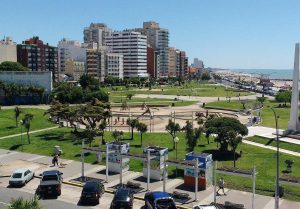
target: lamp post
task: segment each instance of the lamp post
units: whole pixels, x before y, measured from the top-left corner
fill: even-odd
[[[177,153],[178,155],[177,150],[177,145],[179,141],[179,138],[177,136],[174,138],[175,148],[176,157],[175,157],[177,161],[178,157]],[[176,178],[178,174],[177,167],[176,165],[176,167]]]
[[[273,108],[269,108],[271,109],[273,113],[275,118],[276,130],[276,142],[277,140],[276,144],[277,148],[276,163],[276,182],[275,199],[275,209],[279,209],[279,145],[278,128],[278,121],[279,115],[278,117],[274,109]]]
[[[21,130],[20,129],[21,133],[21,149],[23,152],[23,144],[22,131],[23,120],[20,120],[19,124],[20,122],[20,128]]]

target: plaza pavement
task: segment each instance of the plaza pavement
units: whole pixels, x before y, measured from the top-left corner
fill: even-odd
[[[0,178],[0,194],[3,188],[7,186],[8,180],[6,176],[10,175],[12,171],[18,168],[24,167],[32,169],[35,171],[35,175],[38,176],[45,170],[54,169],[50,164],[52,159],[51,157],[19,152],[11,151],[0,149],[0,175],[3,178]],[[244,204],[246,208],[251,208],[251,200],[252,194],[247,192],[225,189],[227,196],[217,196],[217,202],[220,203],[227,201]],[[54,167],[62,172],[63,172],[64,182],[76,182],[73,180],[81,176],[81,162],[70,160],[60,159],[60,162],[63,162],[67,165],[63,168]],[[192,207],[197,202],[194,202],[194,191],[188,189],[183,186],[183,180],[179,179],[168,179],[166,186],[167,191],[170,192],[176,191],[189,193],[191,199],[184,204],[177,202],[177,204],[188,207]],[[62,195],[57,200],[76,205],[80,194],[81,188],[76,187],[69,185],[64,185]],[[143,197],[146,190],[146,180],[141,173],[128,171],[123,173],[123,184],[130,180],[131,181],[140,183],[143,189],[136,194],[137,197]],[[89,177],[105,180],[105,165],[94,165],[86,163],[85,166],[85,175]],[[256,195],[255,200],[255,209],[269,209],[274,208],[274,198],[261,195]],[[199,191],[198,196],[198,203],[205,204],[210,204],[213,200],[213,186],[204,191]],[[32,182],[28,183],[25,187],[16,190],[29,193],[33,195],[39,183],[39,179],[34,179]],[[119,174],[110,174],[108,181],[109,182],[104,184],[107,189],[112,189],[119,184]],[[282,199],[280,199],[280,209],[296,208],[300,208],[300,202],[294,202]],[[92,208],[108,208],[113,195],[107,193],[100,204],[100,206],[96,206]],[[162,181],[151,181],[150,186],[150,191],[162,191]],[[143,201],[139,200],[135,200],[134,209],[142,208]]]

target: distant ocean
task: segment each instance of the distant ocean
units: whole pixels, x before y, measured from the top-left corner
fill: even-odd
[[[291,69],[230,69],[230,71],[235,72],[249,74],[251,74],[256,77],[259,76],[261,75],[259,74],[265,74],[269,76],[269,78],[274,79],[292,79],[293,75],[293,70]]]

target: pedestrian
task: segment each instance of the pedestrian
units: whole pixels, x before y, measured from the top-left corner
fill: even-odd
[[[56,153],[52,161],[53,162],[53,166],[57,165],[58,167],[58,155]]]
[[[119,123],[120,118],[119,115],[117,118],[117,119]]]
[[[224,195],[226,195],[224,189],[224,182],[225,184],[224,179],[222,176],[219,181],[219,189],[217,191],[217,195],[221,195],[219,194],[219,190],[222,190]]]

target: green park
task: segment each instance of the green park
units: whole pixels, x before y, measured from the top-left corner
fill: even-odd
[[[184,125],[180,125],[170,120],[162,132],[150,132],[148,127],[137,119],[127,118],[126,124],[131,128],[121,131],[113,130],[109,131],[107,119],[111,116],[111,109],[117,108],[125,102],[137,106],[145,103],[149,105],[163,105],[172,109],[172,106],[178,107],[196,104],[197,101],[185,101],[165,99],[157,99],[148,97],[140,98],[135,95],[150,94],[172,95],[176,96],[221,97],[226,99],[205,104],[198,104],[198,108],[217,109],[235,112],[245,112],[260,102],[262,122],[258,125],[269,127],[275,127],[273,112],[269,108],[274,107],[279,117],[279,127],[285,130],[289,116],[289,105],[283,100],[266,99],[248,100],[230,100],[230,98],[251,95],[255,94],[218,85],[205,83],[199,84],[192,82],[187,84],[168,86],[153,85],[152,87],[116,86],[100,88],[96,89],[102,93],[90,103],[83,97],[94,92],[88,87],[64,88],[56,87],[53,97],[55,101],[50,107],[41,109],[37,108],[1,108],[0,113],[0,137],[15,135],[8,138],[1,138],[0,143],[0,148],[4,149],[51,156],[54,145],[59,145],[64,151],[62,158],[79,161],[81,160],[81,143],[82,139],[86,140],[88,146],[95,147],[104,146],[105,142],[122,141],[130,143],[130,153],[139,155],[143,153],[143,148],[152,145],[169,148],[169,159],[183,160],[187,152],[198,151],[212,154],[214,160],[218,161],[218,168],[251,172],[254,166],[258,172],[256,184],[256,193],[270,196],[274,195],[276,172],[276,151],[243,143],[241,136],[247,136],[247,127],[234,118],[217,117],[208,115],[199,117],[195,119],[197,125],[193,125],[187,120]],[[252,180],[238,176],[224,175],[228,188],[252,192]],[[291,177],[300,176],[300,157],[280,153],[280,176],[285,176],[286,160],[294,161]],[[285,192],[284,198],[300,201],[300,187],[289,185],[283,185]],[[275,142],[269,139],[254,136],[245,139],[250,141],[276,147]],[[168,167],[169,178],[183,178],[184,170],[172,166]],[[130,160],[130,171],[142,171],[143,166],[141,161]],[[300,146],[287,143],[280,143],[281,148],[297,152]],[[97,162],[94,154],[86,154],[85,158],[86,162],[94,164],[98,163],[102,164],[105,162]],[[59,127],[58,119],[69,122],[69,127]],[[76,98],[72,91],[83,91],[82,98]],[[86,103],[86,105],[68,104],[73,98],[81,103]],[[180,138],[175,150],[174,143],[175,136]],[[74,126],[76,122],[83,124],[85,128]],[[42,129],[46,130],[34,132]]]

